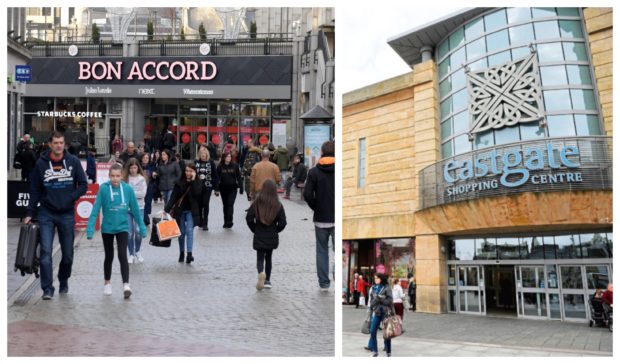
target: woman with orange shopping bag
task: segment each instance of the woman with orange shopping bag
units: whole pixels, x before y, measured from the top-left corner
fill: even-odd
[[[112,295],[111,272],[114,255],[114,239],[116,238],[118,247],[117,252],[120,264],[123,283],[123,293],[125,298],[129,298],[132,293],[129,283],[129,269],[127,257],[129,224],[128,213],[132,214],[139,228],[141,237],[145,237],[147,233],[133,189],[126,183],[122,181],[122,166],[115,164],[109,169],[109,181],[101,185],[87,225],[87,239],[93,239],[95,226],[100,210],[102,210],[103,217],[101,225],[101,230],[105,252],[104,269],[104,295]]]
[[[195,164],[190,162],[186,164],[183,178],[175,183],[172,194],[165,207],[164,211],[171,214],[177,222],[180,228],[179,245],[180,251],[179,262],[183,262],[185,258],[185,262],[189,264],[194,261],[193,250],[193,232],[194,226],[200,226],[201,222],[200,209],[200,204],[202,193],[202,182],[197,176],[197,170]],[[187,241],[187,250],[186,249],[186,239]],[[187,256],[184,255],[187,251]]]

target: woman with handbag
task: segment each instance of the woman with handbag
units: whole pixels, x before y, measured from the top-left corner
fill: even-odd
[[[134,192],[128,184],[121,181],[122,175],[122,166],[115,164],[109,169],[109,181],[102,184],[100,188],[87,225],[87,239],[92,239],[94,234],[95,226],[100,210],[102,210],[103,217],[101,225],[101,230],[105,254],[104,267],[104,295],[112,295],[111,278],[111,273],[114,256],[114,239],[116,238],[118,249],[118,258],[120,263],[124,297],[129,298],[132,293],[129,283],[129,270],[127,258],[129,222],[128,214],[131,213],[139,228],[141,237],[146,237],[146,230]]]
[[[246,219],[248,226],[254,235],[253,240],[253,247],[257,252],[257,261],[258,281],[255,288],[259,290],[272,287],[270,282],[272,265],[272,254],[273,250],[277,249],[279,244],[279,238],[278,234],[284,229],[287,223],[285,213],[283,206],[278,199],[277,188],[274,181],[269,179],[264,182],[261,190],[247,212]]]
[[[393,281],[393,285],[392,292],[395,312],[403,321],[404,308],[403,299],[405,296],[402,288],[400,284],[400,280],[396,277]]]
[[[162,194],[165,204],[169,202],[172,191],[176,182],[182,179],[182,173],[177,161],[170,159],[172,158],[172,154],[170,150],[166,149],[161,154],[161,161],[158,165],[156,170],[153,172],[152,176],[158,180],[158,187]]]
[[[191,161],[185,165],[184,177],[174,185],[171,196],[166,205],[164,211],[171,214],[176,220],[180,229],[181,235],[178,239],[179,242],[180,254],[178,262],[183,262],[186,250],[187,254],[185,261],[188,264],[195,260],[192,254],[193,242],[193,228],[200,225],[200,201],[203,185],[201,181],[197,176],[196,166]],[[187,250],[186,249],[185,243],[187,237]]]
[[[241,174],[238,165],[234,162],[231,153],[224,153],[221,161],[217,168],[217,173],[220,179],[219,188],[221,195],[223,205],[224,221],[223,228],[232,228],[233,224],[234,205],[238,188],[242,187]]]
[[[378,357],[377,332],[381,323],[385,317],[391,313],[393,302],[392,290],[390,289],[388,279],[385,274],[378,273],[374,277],[375,284],[370,288],[369,307],[368,309],[371,316],[370,327],[370,338],[368,344],[369,345],[364,348],[372,352],[372,357]],[[391,339],[384,339],[384,343],[386,354],[389,358],[391,355]]]

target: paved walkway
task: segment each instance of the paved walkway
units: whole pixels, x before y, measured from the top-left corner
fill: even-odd
[[[13,304],[8,309],[8,356],[317,356],[334,356],[334,289],[321,293],[316,276],[314,230],[311,210],[300,201],[298,192],[291,201],[283,200],[289,224],[280,237],[280,246],[273,254],[272,289],[259,292],[255,290],[256,276],[256,257],[249,230],[244,219],[248,203],[244,196],[238,196],[235,208],[235,225],[230,231],[222,228],[223,221],[221,198],[211,198],[210,231],[194,230],[194,264],[178,263],[178,246],[175,239],[171,248],[157,248],[143,243],[144,264],[130,265],[130,280],[134,294],[128,301],[123,299],[118,260],[113,263],[113,296],[103,296],[103,249],[99,233],[89,242],[82,234],[77,241],[69,295],[57,295],[50,301],[42,301],[38,279],[34,284],[32,298],[21,304]],[[10,271],[9,280],[25,281],[19,274]],[[19,228],[17,222],[9,222],[9,231]],[[14,252],[9,247],[9,263],[14,259]],[[10,283],[9,297],[16,284]],[[155,205],[153,211],[159,211],[163,205]]]
[[[606,328],[591,328],[587,325],[554,321],[544,321],[448,314],[440,315],[408,312],[404,316],[405,333],[392,341],[394,356],[572,356],[611,355],[613,336]],[[346,304],[343,308],[343,356],[370,356],[363,348],[368,342],[369,336],[359,332],[366,313],[365,307],[357,309]]]

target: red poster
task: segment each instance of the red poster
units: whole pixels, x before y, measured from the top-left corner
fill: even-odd
[[[244,135],[242,135],[242,139],[244,143],[245,143],[252,138],[251,137],[251,136],[246,134]]]
[[[270,128],[268,127],[257,127],[256,130],[257,133],[262,134],[270,134]]]
[[[220,142],[220,138],[219,134],[213,134],[211,138],[211,141],[215,144],[219,144]]]
[[[212,126],[208,128],[208,129],[210,133],[216,133],[223,132],[225,131],[225,127],[214,127]]]
[[[234,144],[238,143],[237,142],[237,135],[235,134],[231,135],[230,137],[233,141]]]
[[[240,127],[240,133],[251,133],[253,132],[253,128],[251,127]]]
[[[197,137],[197,142],[200,144],[202,144],[206,142],[206,135],[201,133]]]
[[[190,142],[191,138],[189,134],[188,133],[184,133],[181,138],[183,143],[186,144],[188,144]]]
[[[259,139],[260,145],[264,145],[268,144],[269,140],[268,136],[264,135],[262,135]]]
[[[99,190],[99,184],[89,184],[87,190],[86,194],[81,197],[76,203],[74,207],[75,229],[86,229],[88,222],[90,216]],[[100,218],[98,217],[95,229],[98,231],[100,227]]]

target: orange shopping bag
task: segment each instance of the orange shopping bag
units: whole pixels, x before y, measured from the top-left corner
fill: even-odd
[[[166,240],[179,237],[181,234],[179,227],[175,219],[170,219],[170,215],[164,214],[161,222],[156,225],[157,230],[157,234],[160,240]]]

